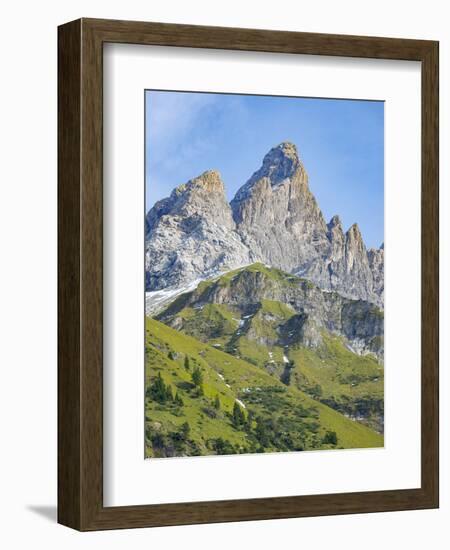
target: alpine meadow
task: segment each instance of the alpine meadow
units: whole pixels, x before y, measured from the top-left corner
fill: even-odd
[[[384,267],[383,156],[384,106],[382,102],[146,91],[145,348],[145,457],[156,458],[384,447]]]

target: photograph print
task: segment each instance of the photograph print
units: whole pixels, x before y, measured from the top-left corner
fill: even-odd
[[[370,448],[384,447],[384,102],[374,101],[146,90],[145,101],[145,458],[156,458]]]

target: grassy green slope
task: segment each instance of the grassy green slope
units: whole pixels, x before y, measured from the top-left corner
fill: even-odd
[[[353,422],[334,410],[318,402],[294,387],[287,387],[265,371],[245,361],[179,332],[155,320],[146,319],[146,385],[148,392],[146,399],[146,456],[169,456],[203,454],[226,454],[238,452],[253,452],[301,449],[376,447],[383,446],[383,437],[357,422]],[[182,405],[170,400],[162,403],[152,398],[150,392],[159,373],[165,385],[183,401]],[[192,381],[192,371],[198,367],[203,375],[203,395],[199,395]],[[243,412],[243,423],[237,426],[232,420],[233,410],[237,399],[247,407],[239,409]],[[327,438],[327,432],[336,432],[337,444]],[[220,411],[213,406],[217,395],[220,401]],[[189,359],[189,368],[184,367],[186,355]],[[183,426],[187,422],[189,426],[183,433]]]
[[[379,432],[383,432],[384,412],[384,370],[374,356],[361,356],[349,350],[344,339],[317,328],[321,334],[320,344],[313,347],[304,345],[296,331],[301,324],[293,309],[287,304],[273,300],[264,299],[243,309],[241,305],[207,303],[188,307],[185,295],[180,297],[161,315],[172,314],[164,319],[169,322],[178,317],[180,331],[263,369],[285,383],[295,386],[321,402],[350,417],[364,423]],[[213,286],[230,287],[243,272],[256,273],[284,288],[301,285],[314,286],[307,281],[279,270],[257,263],[223,274],[218,278],[200,283],[196,292],[199,297],[205,296]],[[293,365],[287,365],[287,358]]]
[[[371,356],[359,356],[347,349],[342,339],[326,334],[322,334],[323,344],[315,350],[301,346],[295,346],[289,349],[287,353],[289,358],[293,363],[290,382],[295,386],[336,409],[366,423],[378,431],[382,431],[382,424],[384,405],[384,368]]]

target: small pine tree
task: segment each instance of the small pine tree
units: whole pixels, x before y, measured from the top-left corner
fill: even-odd
[[[183,437],[184,441],[185,440],[189,437],[191,429],[190,430],[190,426],[188,422],[184,422],[181,427],[181,433]]]
[[[199,367],[197,366],[196,366],[192,374],[192,380],[195,386],[200,387],[202,386],[203,382],[203,376],[201,371]]]
[[[184,366],[186,370],[190,370],[190,363],[189,358],[186,354],[184,361]]]
[[[150,386],[150,390],[149,392],[151,397],[157,401],[162,403],[167,400],[167,389],[163,379],[160,372],[159,372],[154,383]]]
[[[261,417],[257,417],[256,422],[255,435],[261,446],[261,448],[267,447],[269,444],[269,435],[264,421]]]
[[[216,410],[220,410],[221,406],[220,399],[218,394],[216,394],[214,402],[214,407]]]
[[[325,435],[322,440],[323,443],[326,444],[337,445],[338,440],[337,435],[335,431],[327,431]]]
[[[244,413],[242,409],[236,401],[235,402],[233,408],[232,418],[232,422],[235,427],[239,428],[243,426],[245,422],[245,417]]]
[[[172,387],[169,385],[167,385],[166,388],[166,400],[170,401],[174,401],[174,397]]]
[[[170,350],[168,353],[168,357],[170,360],[174,360],[174,356],[172,351]]]
[[[245,425],[245,429],[249,432],[251,432],[253,424],[254,417],[254,413],[252,411],[248,411],[246,420]]]
[[[174,400],[176,404],[176,405],[181,406],[185,405],[179,393],[177,393]]]

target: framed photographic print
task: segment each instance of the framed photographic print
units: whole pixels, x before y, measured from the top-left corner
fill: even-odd
[[[83,531],[428,508],[438,507],[438,44],[433,41],[329,35],[87,19],[81,19],[59,27],[59,228],[58,522]]]

